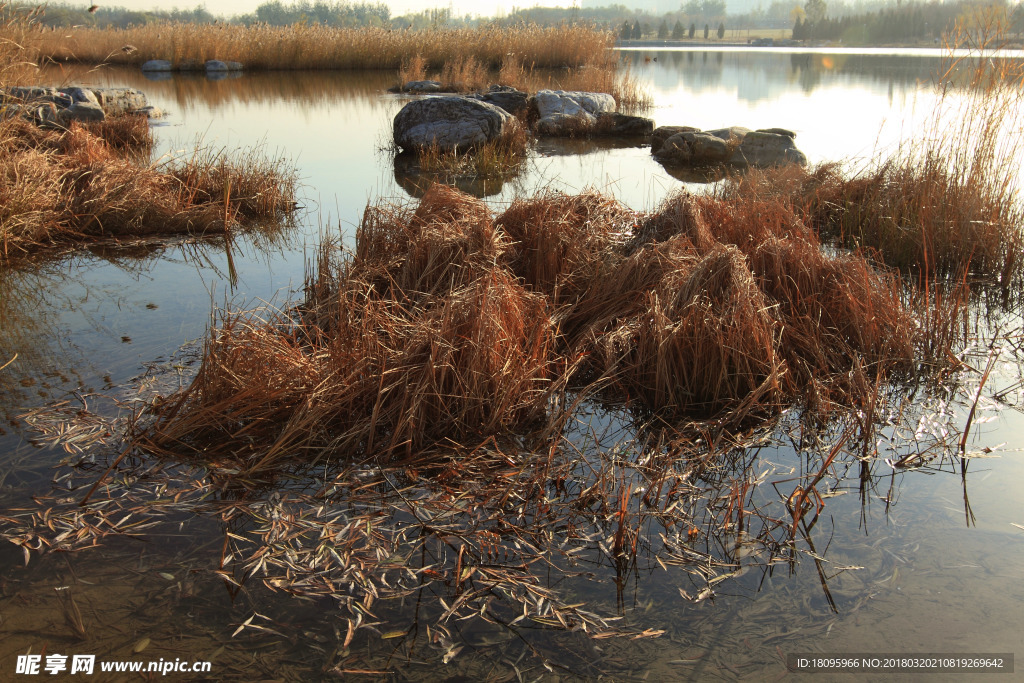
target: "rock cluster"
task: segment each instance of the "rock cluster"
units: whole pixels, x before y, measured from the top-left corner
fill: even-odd
[[[407,104],[395,118],[393,129],[395,143],[404,150],[436,145],[445,150],[474,148],[506,133],[510,125],[519,125],[516,115],[535,121],[533,128],[538,135],[561,137],[591,137],[595,136],[642,137],[650,135],[654,128],[653,120],[621,114],[615,111],[615,102],[611,95],[599,93],[541,90],[533,97],[512,87],[493,85],[486,92],[460,96],[431,97],[415,100]],[[441,85],[435,81],[407,83],[404,90],[411,91]]]
[[[0,90],[0,103],[4,104],[4,116],[24,115],[45,126],[63,127],[74,121],[103,121],[106,117],[130,113],[146,115],[150,118],[162,117],[160,110],[148,104],[145,94],[138,90],[130,88],[44,87],[9,87]]]
[[[695,128],[683,126],[666,126],[657,128],[651,135],[651,145],[652,153],[656,159],[666,165],[688,166],[710,166],[724,164],[761,167],[791,163],[806,165],[806,156],[794,145],[795,133],[781,128],[762,129],[755,131],[741,127],[733,127],[702,131]]]
[[[510,127],[519,124],[514,115],[533,121],[532,127],[537,135],[552,137],[604,137],[649,139],[652,153],[657,160],[671,168],[690,167],[703,168],[728,165],[763,167],[790,163],[806,165],[806,156],[795,146],[795,132],[779,128],[752,130],[740,127],[703,130],[686,126],[665,126],[655,129],[651,119],[617,113],[614,98],[606,93],[542,90],[532,96],[507,86],[492,86],[487,92],[463,96],[426,97],[410,101],[395,118],[393,128],[395,143],[404,151],[436,145],[444,151],[473,149],[504,135]],[[440,84],[435,81],[406,84],[406,90],[426,89]]]

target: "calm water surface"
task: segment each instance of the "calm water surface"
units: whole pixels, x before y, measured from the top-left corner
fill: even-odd
[[[1016,356],[1008,353],[985,392],[1001,399],[983,401],[969,440],[970,451],[995,450],[971,462],[964,478],[957,463],[940,454],[927,469],[906,472],[875,459],[862,486],[858,467],[827,502],[812,535],[834,606],[830,606],[817,565],[810,556],[767,569],[743,549],[742,535],[714,542],[733,545],[738,574],[701,602],[688,602],[679,590],[692,591],[684,573],[664,569],[650,552],[617,579],[612,567],[594,567],[595,580],[565,587],[605,615],[622,614],[633,628],[666,630],[659,639],[593,641],[576,633],[539,634],[527,642],[466,630],[469,649],[446,665],[431,651],[377,663],[396,679],[493,680],[607,676],[620,680],[781,679],[790,653],[1024,653],[1024,536],[1022,436]],[[0,272],[0,364],[17,352],[18,360],[0,376],[0,513],[31,505],[30,495],[45,490],[64,452],[33,445],[19,416],[28,409],[93,393],[117,396],[148,367],[169,361],[185,343],[204,337],[213,305],[286,302],[301,284],[307,263],[324,233],[350,238],[365,204],[380,199],[408,202],[416,184],[396,170],[387,151],[391,119],[406,99],[386,93],[391,74],[273,73],[214,81],[185,75],[151,82],[135,71],[54,74],[54,81],[140,87],[168,116],[156,126],[159,157],[202,145],[230,149],[259,145],[266,153],[294,159],[303,179],[306,211],[293,231],[276,240],[240,240],[237,283],[229,283],[223,244],[215,241],[119,249],[97,248],[47,260],[31,268]],[[5,544],[0,554],[0,679],[11,678],[19,652],[101,653],[112,659],[214,659],[213,678],[315,680],[327,668],[322,641],[333,637],[326,609],[280,595],[262,595],[256,605],[232,601],[208,571],[219,555],[220,527],[198,518],[176,535],[130,541],[65,557],[35,558],[25,569],[20,549]],[[867,158],[879,149],[891,149],[931,118],[935,97],[930,84],[942,61],[934,56],[736,50],[629,52],[633,72],[651,88],[656,125],[783,127],[797,131],[797,144],[813,162]],[[495,206],[540,189],[600,189],[638,210],[654,208],[672,190],[702,186],[673,176],[651,159],[648,149],[610,144],[538,142],[522,176],[499,187],[480,188]],[[738,467],[780,481],[811,462],[779,430]],[[944,404],[921,400],[923,432],[962,428],[973,393],[967,388]],[[69,638],[52,588],[74,583],[94,640],[83,644]],[[289,626],[286,636],[253,645],[232,641],[231,634],[254,610]],[[369,660],[396,647],[362,632],[354,644]],[[539,664],[543,657],[570,667],[549,672]],[[198,577],[183,600],[182,575]]]

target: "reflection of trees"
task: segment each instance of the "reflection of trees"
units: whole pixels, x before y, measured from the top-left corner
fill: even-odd
[[[705,50],[657,50],[634,55],[633,59],[653,58],[646,68],[656,86],[673,87],[683,79],[689,86],[699,88],[724,84],[740,86],[754,82],[765,84],[768,90],[760,95],[767,96],[786,89],[795,81],[808,93],[830,81],[854,81],[911,87],[933,80],[942,65],[942,58],[884,55],[830,54],[801,52],[788,54],[751,49],[732,51],[716,51],[712,54]]]

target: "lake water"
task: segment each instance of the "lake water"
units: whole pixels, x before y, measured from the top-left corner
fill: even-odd
[[[801,552],[795,562],[766,564],[763,552],[745,548],[743,531],[705,541],[708,554],[731,560],[727,577],[702,599],[691,575],[652,548],[626,569],[594,563],[587,580],[552,581],[568,602],[583,602],[637,631],[664,630],[661,638],[591,640],[585,634],[539,629],[513,636],[481,630],[471,620],[459,634],[468,647],[444,665],[435,641],[411,653],[364,628],[345,654],[347,670],[387,671],[396,680],[525,680],[607,676],[617,680],[777,679],[787,675],[785,657],[798,653],[935,654],[1024,652],[1024,526],[1021,497],[1024,474],[1019,362],[1012,342],[1005,345],[971,428],[966,475],[950,447],[935,446],[925,467],[909,470],[889,465],[912,449],[954,443],[974,396],[969,378],[960,391],[918,396],[914,412],[878,435],[879,458],[840,466],[840,477],[808,537],[821,561]],[[0,271],[0,363],[19,354],[0,379],[0,516],[32,505],[31,496],[47,490],[63,450],[31,444],[20,414],[51,402],[103,404],[95,395],[120,397],[150,367],[169,367],[183,345],[204,338],[213,306],[285,302],[301,287],[307,264],[325,233],[350,238],[364,206],[379,199],[409,201],[415,185],[397,171],[387,151],[391,120],[406,100],[386,92],[393,74],[263,73],[216,81],[185,75],[150,81],[135,71],[53,73],[54,82],[139,87],[168,117],[156,124],[157,157],[202,145],[230,149],[259,145],[269,154],[293,159],[303,180],[305,212],[294,229],[276,241],[240,239],[234,259],[239,277],[231,284],[222,241],[89,249],[50,258],[28,269]],[[110,660],[213,659],[213,680],[313,680],[338,665],[337,624],[329,607],[265,590],[232,600],[215,575],[225,529],[214,516],[189,520],[179,533],[162,532],[67,556],[34,557],[26,569],[19,547],[0,545],[0,679],[12,677],[17,653],[94,653]],[[863,160],[899,144],[930,121],[936,100],[932,83],[943,62],[937,54],[827,51],[689,50],[624,52],[634,74],[649,85],[656,125],[788,127],[811,162]],[[648,148],[599,143],[538,141],[521,176],[498,187],[480,188],[495,207],[541,189],[602,190],[637,210],[650,209],[682,185],[701,192],[694,178],[677,179],[652,159]],[[722,481],[764,480],[752,502],[785,513],[768,489],[793,490],[793,477],[820,465],[820,449],[801,447],[798,423],[786,417],[758,445],[729,455]],[[53,588],[72,584],[91,638],[83,643],[71,638]],[[231,633],[256,611],[279,633]],[[968,359],[983,369],[989,352],[983,347]],[[403,631],[411,605],[393,611]],[[984,676],[962,672],[945,674],[950,681]],[[186,382],[191,367],[177,367]]]

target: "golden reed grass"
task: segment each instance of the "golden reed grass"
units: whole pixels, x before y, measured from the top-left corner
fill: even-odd
[[[97,29],[81,27],[46,34],[39,50],[42,57],[58,61],[139,65],[150,59],[165,59],[177,64],[200,64],[211,59],[240,62],[250,69],[378,69],[397,70],[413,55],[420,55],[429,70],[470,58],[490,69],[499,69],[510,57],[534,68],[575,67],[604,60],[614,43],[613,34],[583,26],[441,29],[406,31],[377,28],[350,29],[298,24],[286,27],[163,23],[122,29]],[[128,43],[138,48],[129,55],[120,49]]]
[[[916,324],[903,300],[901,280],[855,254],[830,255],[785,203],[762,202],[757,212],[739,209],[719,198],[677,195],[644,220],[613,200],[591,193],[575,196],[548,193],[515,202],[497,217],[481,201],[442,185],[434,185],[416,208],[381,204],[367,207],[350,256],[327,243],[307,282],[305,300],[294,309],[270,315],[224,312],[207,342],[200,371],[191,386],[154,406],[153,419],[135,435],[136,444],[148,451],[234,459],[244,471],[265,473],[291,461],[312,462],[323,456],[413,458],[445,443],[471,449],[487,440],[526,434],[563,419],[562,391],[572,389],[635,405],[670,419],[712,415],[727,425],[798,402],[824,414],[838,405],[855,405],[878,382],[913,370],[930,329]]]

